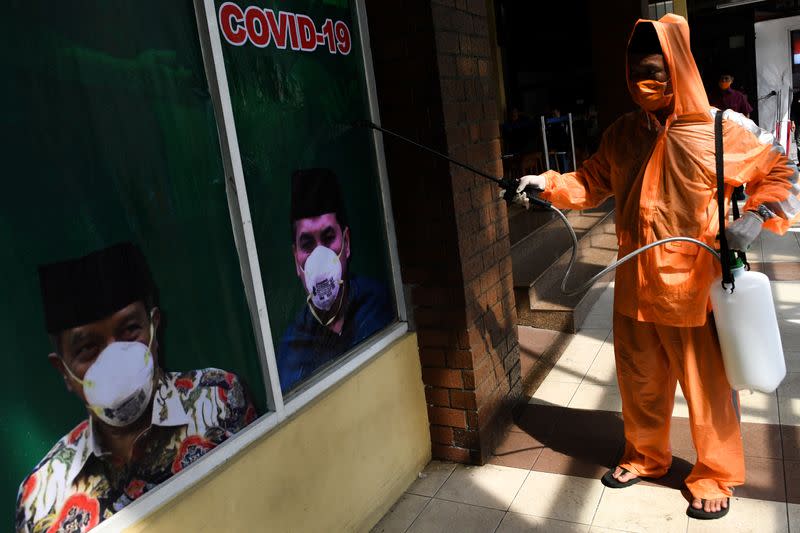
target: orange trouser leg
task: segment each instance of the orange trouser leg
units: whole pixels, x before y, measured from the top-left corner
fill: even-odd
[[[669,425],[673,405],[676,379],[680,382],[689,407],[691,431],[698,459],[685,483],[694,497],[709,499],[731,495],[731,487],[744,483],[744,460],[738,416],[732,391],[725,375],[715,328],[712,319],[703,327],[682,328],[643,323],[615,313],[614,334],[618,378],[622,399],[626,441],[626,449],[621,466],[645,476],[656,477],[666,472],[671,461],[669,445]],[[655,398],[660,392],[662,399]]]
[[[636,474],[646,477],[659,477],[665,475],[671,465],[672,457],[670,446],[670,424],[677,378],[670,368],[668,355],[661,344],[655,326],[649,323],[639,322],[622,315],[614,313],[614,339],[617,374],[622,403],[622,411],[626,444],[620,466]]]
[[[738,409],[738,394],[732,390],[726,378],[718,339],[713,319],[710,315],[706,326],[690,328],[657,327],[677,374],[689,408],[690,424],[694,446],[697,452],[697,462],[685,482],[694,497],[708,499],[732,495],[731,487],[744,484],[745,468]]]

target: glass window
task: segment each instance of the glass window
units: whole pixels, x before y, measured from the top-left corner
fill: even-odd
[[[674,13],[674,0],[670,0],[668,1],[654,1],[649,2],[649,18],[655,20],[656,20],[669,13]]]
[[[14,522],[24,532],[54,523],[79,530],[99,523],[227,439],[266,410],[265,389],[232,230],[217,129],[202,60],[192,2],[127,1],[108,2],[13,2],[5,6],[5,19],[19,22],[7,26],[2,51],[5,73],[2,139],[5,185],[0,200],[0,258],[6,283],[0,308],[5,376],[0,432],[5,474],[0,496],[4,503],[1,524]]]
[[[356,10],[349,0],[332,0],[324,2],[282,1],[280,10],[249,3],[215,2],[230,95],[268,309],[282,391],[288,393],[336,362],[357,346],[397,320],[376,156],[370,130],[352,126],[355,121],[369,118],[366,78],[359,43]]]

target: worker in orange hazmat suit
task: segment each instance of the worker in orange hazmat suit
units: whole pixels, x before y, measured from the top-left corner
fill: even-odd
[[[644,478],[659,478],[671,468],[670,425],[676,385],[679,381],[689,407],[692,436],[698,459],[685,483],[693,497],[686,513],[695,518],[717,518],[727,514],[733,487],[744,483],[745,468],[739,423],[738,396],[727,383],[709,301],[709,288],[721,271],[714,257],[693,244],[681,242],[659,246],[618,267],[614,295],[614,344],[626,444],[619,466],[602,477],[607,486],[622,489]],[[638,20],[628,44],[628,89],[640,109],[622,116],[605,131],[598,151],[575,172],[564,174],[549,171],[542,175],[522,177],[516,201],[529,206],[525,188],[532,185],[543,190],[541,197],[561,208],[584,209],[596,206],[612,195],[616,198],[616,227],[620,257],[654,241],[673,236],[693,237],[713,246],[719,231],[713,119],[720,110],[711,109],[690,49],[689,28],[684,18],[670,14],[657,21]],[[728,200],[734,187],[747,183],[748,196],[744,216],[729,224],[726,231],[730,248],[745,250],[764,228],[783,235],[800,210],[798,171],[771,135],[737,112],[725,111],[723,117],[725,195]]]

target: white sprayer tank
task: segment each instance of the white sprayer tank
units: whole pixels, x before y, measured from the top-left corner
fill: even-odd
[[[774,392],[786,375],[786,367],[777,319],[768,277],[762,273],[747,271],[742,267],[732,268],[736,288],[732,294],[721,286],[721,277],[715,280],[710,291],[712,306],[727,378],[732,388],[736,390],[756,390],[767,393]]]

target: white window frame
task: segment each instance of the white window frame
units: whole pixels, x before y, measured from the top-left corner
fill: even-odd
[[[273,340],[241,159],[223,55],[214,0],[193,0],[206,75],[213,101],[226,180],[226,190],[233,232],[265,386],[268,412],[238,433],[209,452],[201,459],[159,485],[99,524],[93,531],[100,533],[118,531],[132,526],[165,506],[223,466],[249,446],[292,418],[317,398],[375,358],[392,343],[408,332],[408,324],[382,138],[377,130],[372,131],[381,194],[390,264],[398,320],[359,345],[339,359],[336,364],[314,376],[291,394],[285,403],[280,387]],[[364,0],[353,0],[365,73],[370,120],[380,125],[377,96]]]

